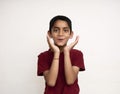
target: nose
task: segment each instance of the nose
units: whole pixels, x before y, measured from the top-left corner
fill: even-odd
[[[59,35],[63,35],[63,31],[61,29],[59,32]]]

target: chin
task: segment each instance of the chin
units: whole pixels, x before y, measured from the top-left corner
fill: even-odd
[[[57,44],[58,47],[62,47],[66,46],[66,44]]]

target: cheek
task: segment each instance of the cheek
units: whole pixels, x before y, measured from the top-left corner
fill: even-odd
[[[69,39],[70,39],[70,35],[66,35],[66,38]]]
[[[56,37],[53,33],[51,36],[52,39],[55,39]]]

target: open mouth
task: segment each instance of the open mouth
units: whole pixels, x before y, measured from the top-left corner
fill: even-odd
[[[57,43],[64,43],[64,39],[60,39],[62,38],[58,39],[57,38]]]
[[[58,41],[63,41],[65,39],[58,39]]]

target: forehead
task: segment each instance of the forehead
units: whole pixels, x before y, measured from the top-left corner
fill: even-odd
[[[69,29],[68,23],[65,21],[61,20],[57,20],[54,24],[53,27],[68,27]]]

